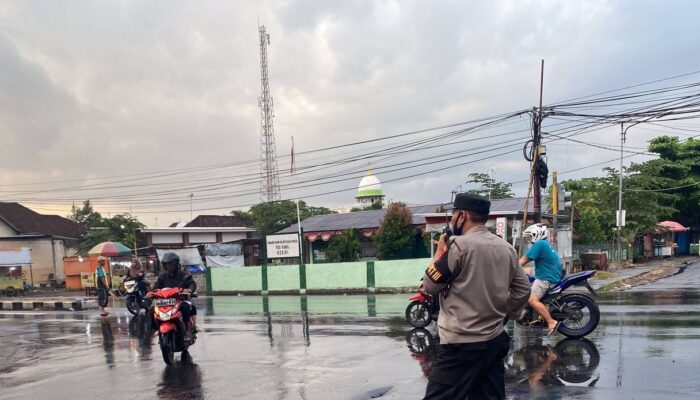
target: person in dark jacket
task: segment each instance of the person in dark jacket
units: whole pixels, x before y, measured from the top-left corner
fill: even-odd
[[[183,271],[180,265],[180,259],[177,254],[170,252],[163,256],[161,263],[165,272],[160,275],[153,288],[153,290],[167,288],[182,288],[184,294],[195,294],[197,286],[191,274]],[[191,333],[193,325],[196,331],[200,331],[198,326],[196,316],[197,312],[193,301],[183,301],[180,309],[183,315],[183,320],[186,322],[184,339],[189,341]],[[151,291],[146,296],[151,298]]]

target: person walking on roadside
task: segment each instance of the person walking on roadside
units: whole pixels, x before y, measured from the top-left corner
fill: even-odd
[[[504,321],[507,316],[517,314],[526,304],[530,294],[530,287],[524,271],[519,267],[517,255],[513,247],[501,238],[489,232],[485,226],[490,210],[490,201],[478,195],[462,193],[456,196],[451,221],[453,235],[450,239],[443,233],[438,245],[445,253],[428,266],[423,280],[426,290],[433,295],[439,295],[441,306],[437,324],[440,338],[439,354],[430,374],[424,400],[505,399],[505,378],[504,359],[509,351],[510,339],[504,329]]]
[[[561,280],[562,274],[562,269],[560,259],[558,254],[552,247],[548,240],[548,230],[546,226],[542,224],[534,224],[527,228],[522,234],[531,238],[532,245],[526,254],[519,260],[519,264],[524,267],[529,263],[534,261],[535,265],[534,271],[535,281],[532,286],[529,302],[530,306],[544,319],[548,327],[547,337],[552,336],[559,326],[560,322],[552,318],[547,307],[540,301],[550,289]],[[523,268],[527,274],[532,275],[532,267]]]
[[[108,314],[105,309],[108,303],[108,292],[109,286],[106,278],[105,267],[107,259],[106,257],[100,256],[98,259],[98,265],[95,272],[95,282],[98,298],[98,304],[101,316],[107,316]]]

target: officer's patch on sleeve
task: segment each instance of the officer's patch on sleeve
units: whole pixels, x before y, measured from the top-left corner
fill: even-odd
[[[426,274],[430,280],[437,284],[444,284],[448,283],[451,277],[451,273],[448,267],[448,253],[446,252],[437,260],[436,260],[429,265],[426,270]]]

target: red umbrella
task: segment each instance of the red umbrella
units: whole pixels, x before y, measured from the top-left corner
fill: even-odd
[[[663,229],[661,231],[682,232],[688,231],[689,229],[674,221],[663,221],[658,224],[658,226],[665,228],[667,229]]]

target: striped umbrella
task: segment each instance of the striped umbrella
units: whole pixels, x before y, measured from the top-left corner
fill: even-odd
[[[127,247],[121,243],[108,241],[109,242],[103,242],[93,247],[87,254],[108,257],[114,257],[127,256],[131,254],[131,249]]]

